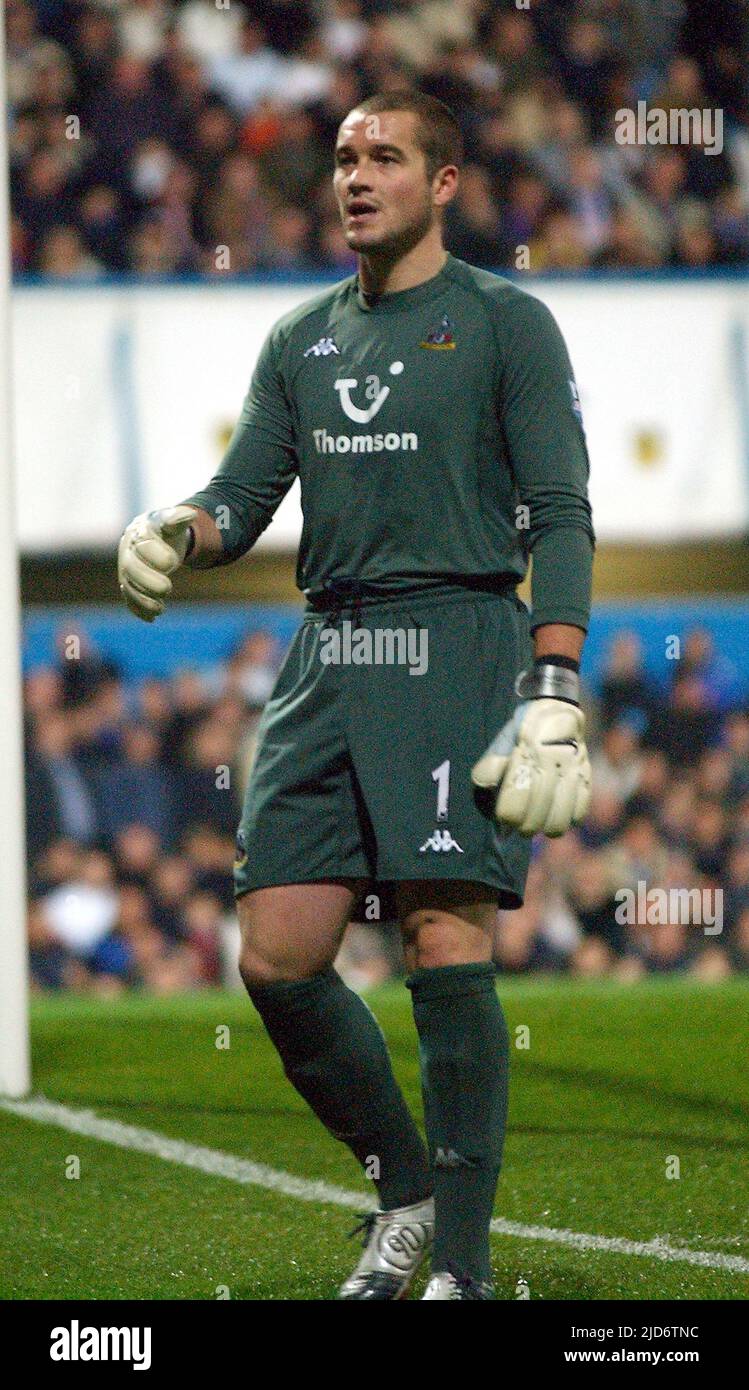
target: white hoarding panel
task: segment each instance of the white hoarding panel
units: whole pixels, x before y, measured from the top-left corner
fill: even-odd
[[[113,544],[134,511],[173,502],[204,485],[217,467],[239,412],[262,340],[279,316],[314,295],[322,287],[313,283],[282,287],[198,285],[43,289],[17,288],[14,297],[15,412],[20,536],[25,550]],[[591,499],[600,541],[667,541],[742,534],[749,526],[749,287],[739,280],[635,280],[527,282],[555,313],[569,346],[579,388],[592,466]],[[294,485],[259,544],[295,547],[301,527],[298,487]]]

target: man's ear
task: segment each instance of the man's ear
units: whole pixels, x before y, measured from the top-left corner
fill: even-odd
[[[459,182],[459,172],[457,166],[448,165],[439,170],[435,176],[433,183],[433,200],[438,205],[444,207],[456,196]]]

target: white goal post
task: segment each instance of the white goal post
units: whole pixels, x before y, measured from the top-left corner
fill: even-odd
[[[20,609],[16,531],[10,378],[11,372],[9,187],[6,115],[6,50],[4,26],[4,5],[0,5],[0,232],[0,689],[3,707],[0,719],[0,849],[2,890],[0,894],[0,1094],[18,1098],[30,1089],[30,1056],[28,1014],[28,975],[26,933],[26,897],[22,709],[20,670]]]

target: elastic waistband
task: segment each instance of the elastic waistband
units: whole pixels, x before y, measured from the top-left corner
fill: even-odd
[[[357,613],[363,609],[407,610],[449,601],[464,601],[471,598],[516,597],[517,576],[467,576],[426,587],[421,586],[385,590],[377,584],[351,577],[340,578],[328,581],[323,592],[308,594],[304,617],[305,621],[313,621],[321,614],[342,614],[349,611]]]

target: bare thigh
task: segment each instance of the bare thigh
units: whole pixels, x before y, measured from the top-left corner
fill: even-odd
[[[357,880],[332,881],[274,886],[253,890],[239,898],[237,908],[241,932],[240,969],[245,986],[307,979],[327,968],[335,959],[358,892]]]
[[[487,900],[486,886],[462,881],[441,881],[429,882],[421,880],[398,884],[396,897],[405,961],[408,970],[456,964],[487,962],[491,960],[497,916],[496,902]]]

